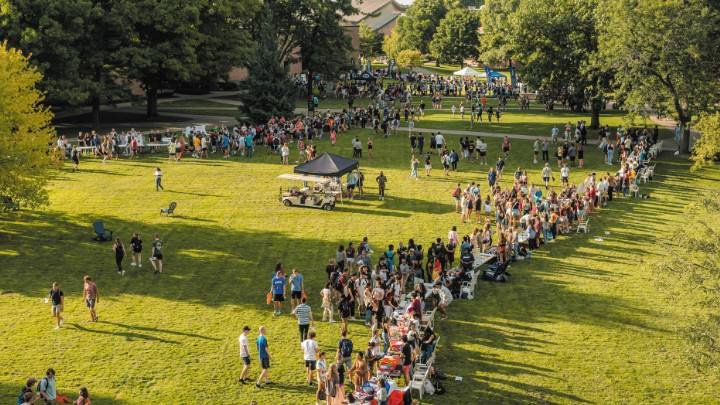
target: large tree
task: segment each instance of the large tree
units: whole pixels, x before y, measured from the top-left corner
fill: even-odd
[[[0,43],[0,174],[0,196],[11,198],[13,201],[31,206],[41,205],[47,202],[46,184],[48,180],[48,170],[55,161],[51,146],[54,139],[54,130],[51,125],[52,113],[43,104],[43,94],[37,87],[42,78],[41,74],[19,50],[8,48],[7,43]]]
[[[491,64],[496,64],[505,63],[512,60],[513,56],[508,41],[513,31],[510,21],[510,17],[519,6],[521,0],[485,0],[485,5],[481,8],[480,15],[481,25],[483,29],[483,34],[479,46],[480,58],[485,62]]]
[[[380,54],[383,50],[382,48],[384,37],[383,33],[379,33],[369,26],[364,21],[360,23],[359,29],[360,51],[361,55],[367,58],[370,58]]]
[[[689,149],[689,133],[688,124],[701,112],[715,110],[720,100],[720,12],[706,0],[617,0],[602,3],[602,12],[606,19],[603,23],[600,39],[600,49],[606,65],[615,69],[615,84],[619,95],[626,99],[626,106],[640,108],[650,107],[661,113],[671,112],[685,129],[681,141],[680,150],[686,153]]]
[[[249,77],[241,83],[240,98],[243,104],[239,108],[243,115],[240,119],[248,118],[255,123],[266,123],[271,116],[287,116],[293,113],[294,109],[293,85],[288,78],[288,72],[280,54],[274,32],[275,27],[271,10],[267,4],[255,20],[261,34],[248,68]]]
[[[442,63],[458,64],[462,65],[465,59],[477,56],[479,19],[477,13],[466,9],[457,7],[450,10],[441,21],[437,29],[429,46],[432,56]]]
[[[333,1],[317,0],[268,0],[267,3],[271,9],[276,27],[276,36],[283,61],[289,63],[300,62],[307,76],[308,107],[312,109],[310,99],[312,94],[313,82],[318,74],[325,79],[335,78],[350,65],[349,51],[351,47],[351,42],[342,25],[343,16],[355,14],[356,10],[352,5],[351,0],[337,0]]]
[[[3,36],[14,46],[24,50],[44,75],[40,86],[48,95],[48,103],[74,106],[90,104],[93,109],[93,123],[95,127],[99,126],[100,104],[126,94],[126,87],[119,79],[114,67],[118,62],[118,52],[127,44],[125,32],[126,25],[117,9],[119,2],[110,0],[11,0],[10,11],[2,19]]]
[[[394,30],[397,30],[401,39],[401,50],[410,49],[416,49],[425,54],[429,53],[429,45],[441,20],[445,17],[448,8],[445,0],[415,0],[403,16],[399,17],[398,22]]]
[[[694,162],[693,169],[696,170],[709,164],[720,156],[720,113],[702,114],[695,127],[700,133],[700,137],[693,147],[693,153],[691,158]]]

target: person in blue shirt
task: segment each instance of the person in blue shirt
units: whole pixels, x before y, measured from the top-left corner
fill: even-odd
[[[223,156],[226,160],[229,156],[230,148],[230,140],[228,134],[223,134],[222,137],[222,147],[224,156]]]
[[[292,273],[290,277],[291,291],[291,304],[293,309],[298,305],[299,305],[302,297],[302,293],[304,290],[304,277],[297,268],[293,268]]]
[[[271,384],[271,381],[269,379],[268,371],[270,367],[270,358],[271,358],[268,347],[268,343],[267,339],[265,335],[265,327],[260,325],[259,330],[259,335],[256,341],[257,350],[259,355],[262,371],[260,374],[256,383],[256,388],[262,388],[261,382],[265,385]]]
[[[388,249],[385,254],[388,271],[388,272],[392,272],[394,267],[394,258],[395,256],[394,247],[391,243],[388,247]]]
[[[282,271],[278,271],[272,279],[271,284],[271,290],[273,297],[274,311],[274,315],[280,315],[282,307],[282,302],[284,302],[285,289],[286,283],[286,279]]]
[[[245,140],[246,155],[248,158],[252,157],[253,149],[253,136],[251,132],[250,132],[246,135]]]

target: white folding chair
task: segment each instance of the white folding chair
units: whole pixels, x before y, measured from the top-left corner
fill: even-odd
[[[578,233],[582,230],[583,232],[587,234],[589,231],[589,218],[588,218],[583,221],[579,221],[579,224],[578,222],[576,233]]]

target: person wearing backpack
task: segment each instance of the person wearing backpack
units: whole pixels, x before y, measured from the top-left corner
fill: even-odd
[[[21,393],[19,395],[17,399],[17,405],[32,404],[36,402],[37,398],[35,398],[35,394],[33,392],[33,388],[37,381],[36,379],[31,377],[26,382],[25,386],[21,389]]]
[[[55,369],[49,368],[46,373],[46,376],[42,378],[38,384],[38,390],[39,398],[41,398],[46,402],[44,403],[52,405],[56,404],[57,394],[57,390],[55,376]]]
[[[340,340],[338,344],[338,352],[342,358],[342,362],[346,370],[349,370],[352,366],[352,360],[353,344],[352,340],[347,338],[347,330],[343,329],[341,333],[342,338]]]

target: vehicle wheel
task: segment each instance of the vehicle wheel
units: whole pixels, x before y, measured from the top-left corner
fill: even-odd
[[[290,200],[286,199],[287,200],[283,200],[283,205],[287,207],[288,207],[292,206],[292,202]]]
[[[327,211],[331,211],[333,208],[333,206],[329,204],[325,204],[324,206],[323,204],[323,209]]]

